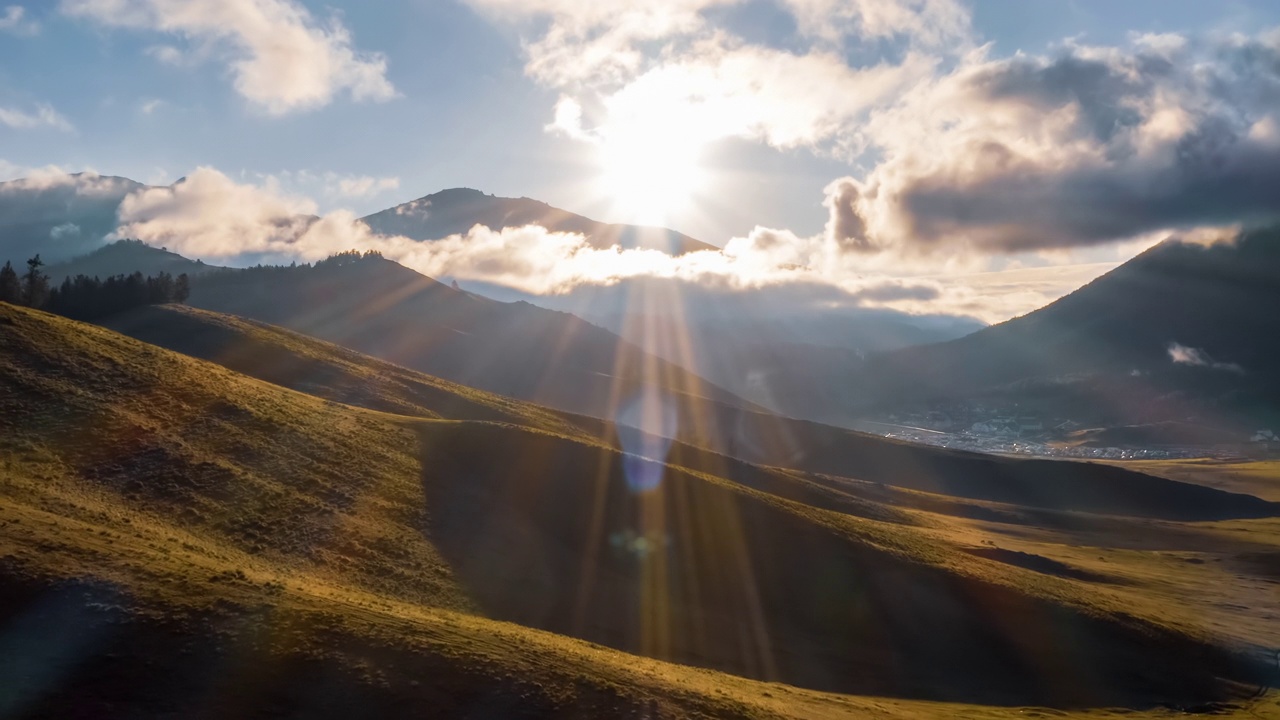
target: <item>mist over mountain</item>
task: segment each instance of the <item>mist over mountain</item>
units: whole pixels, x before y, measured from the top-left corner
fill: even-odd
[[[375,233],[402,236],[420,240],[432,240],[466,232],[478,224],[497,230],[507,227],[538,225],[550,231],[582,234],[593,247],[651,248],[675,255],[701,250],[714,250],[715,247],[669,229],[599,222],[530,198],[503,198],[468,188],[455,188],[444,190],[361,218]]]
[[[105,237],[116,231],[118,206],[126,196],[147,186],[124,177],[104,176],[86,172],[67,175],[41,175],[0,183],[0,258],[18,261],[39,253],[46,262],[65,260],[93,251],[101,246]]]

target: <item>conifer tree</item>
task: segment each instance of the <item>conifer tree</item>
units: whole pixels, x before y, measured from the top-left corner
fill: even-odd
[[[43,306],[48,294],[48,276],[42,273],[39,269],[45,265],[38,254],[27,261],[28,269],[23,278],[23,301],[27,306],[37,308]]]
[[[21,283],[17,274],[12,266],[11,262],[6,261],[2,269],[0,267],[0,302],[6,302],[16,304],[21,301],[22,293]]]

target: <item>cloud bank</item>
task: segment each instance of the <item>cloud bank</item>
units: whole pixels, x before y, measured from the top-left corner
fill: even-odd
[[[500,285],[534,295],[560,295],[635,282],[666,283],[670,291],[684,294],[753,292],[763,298],[760,302],[786,312],[848,308],[881,308],[916,314],[959,314],[986,320],[1000,320],[1038,306],[1075,287],[1077,278],[1064,274],[1057,285],[1046,275],[1032,281],[1016,281],[996,292],[960,277],[907,277],[869,266],[859,273],[829,262],[825,271],[820,259],[837,252],[824,237],[801,239],[785,231],[758,228],[747,237],[732,240],[722,251],[699,251],[676,257],[651,249],[595,248],[579,234],[550,232],[539,226],[493,229],[484,226],[429,242],[376,234],[346,210],[318,216],[315,201],[283,190],[279,181],[270,177],[261,186],[238,182],[211,168],[201,167],[173,186],[144,188],[130,194],[120,205],[118,236],[134,238],[193,257],[218,260],[315,261],[346,249],[373,250],[427,275]]]
[[[1280,28],[1249,35],[1140,35],[1115,48],[1067,42],[1050,54],[995,58],[973,31],[966,7],[950,0],[779,0],[773,5],[795,28],[779,37],[762,39],[734,33],[734,15],[760,11],[759,5],[737,0],[672,0],[645,4],[564,0],[467,0],[496,23],[515,24],[532,38],[525,46],[527,76],[561,93],[550,130],[600,145],[671,122],[691,145],[735,137],[849,160],[852,172],[828,184],[825,205],[830,215],[820,255],[985,258],[1006,253],[1051,252],[1125,242],[1148,234],[1280,220],[1280,84]],[[818,249],[813,238],[802,238],[792,253],[813,256]],[[784,236],[758,238],[778,253]],[[860,64],[862,46],[878,47],[874,58]]]
[[[228,64],[236,92],[273,116],[327,105],[341,92],[358,101],[387,101],[397,94],[386,75],[387,63],[383,54],[356,51],[349,32],[336,16],[318,22],[301,3],[290,0],[61,0],[60,9],[64,14],[109,26],[177,35],[202,52],[211,52]],[[183,51],[171,46],[160,46],[151,52],[163,61],[171,64],[181,61]]]

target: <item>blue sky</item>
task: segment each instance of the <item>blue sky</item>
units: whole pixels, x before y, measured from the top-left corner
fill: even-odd
[[[271,193],[308,197],[317,213],[344,210],[365,214],[448,187],[467,186],[504,196],[529,196],[603,220],[659,222],[713,243],[816,266],[825,262],[835,276],[885,272],[932,277],[1016,268],[1116,263],[1170,231],[1207,229],[1272,217],[1269,201],[1227,201],[1233,181],[1258,183],[1250,168],[1216,179],[1222,199],[1182,166],[1189,144],[1223,128],[1245,157],[1266,157],[1280,128],[1262,91],[1275,79],[1246,60],[1280,50],[1280,3],[1173,0],[1026,2],[1011,0],[667,0],[645,4],[551,0],[393,0],[324,3],[298,0],[0,0],[0,174],[7,180],[51,165],[167,184],[202,167]],[[1152,190],[1172,168],[1189,176],[1174,189]],[[1023,298],[1026,305],[1061,293],[1058,288]],[[976,313],[991,318],[1015,310],[1011,306]]]

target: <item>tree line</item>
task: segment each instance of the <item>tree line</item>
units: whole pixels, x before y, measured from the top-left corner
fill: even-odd
[[[56,287],[51,286],[49,277],[42,272],[43,262],[38,255],[27,261],[27,271],[20,276],[9,261],[0,270],[0,301],[41,309],[78,320],[94,320],[143,305],[185,302],[190,294],[189,277],[184,273],[174,277],[164,271],[155,276],[145,276],[140,272],[109,277],[104,280],[80,274],[73,278],[69,277]]]

